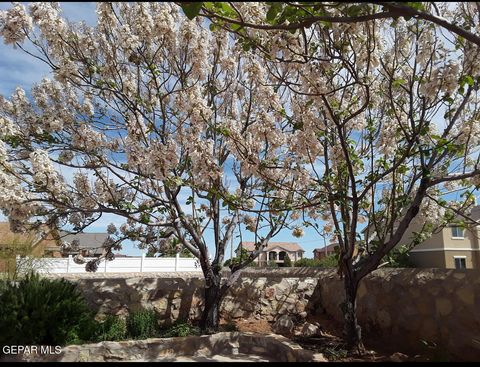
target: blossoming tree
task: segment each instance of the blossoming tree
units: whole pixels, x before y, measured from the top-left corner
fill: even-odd
[[[229,3],[227,10],[242,21],[243,25],[209,14],[215,26],[235,32],[251,51],[264,57],[271,82],[286,101],[286,117],[290,122],[290,129],[283,129],[287,146],[284,157],[280,155],[257,166],[256,175],[268,179],[265,167],[281,167],[282,160],[294,160],[299,165],[304,177],[294,188],[297,198],[303,199],[295,205],[305,207],[304,224],[316,226],[320,233],[330,233],[339,244],[339,274],[344,278],[345,300],[342,306],[345,322],[344,334],[351,349],[363,350],[361,331],[356,315],[356,298],[359,281],[382,264],[382,259],[399,244],[414,246],[436,229],[456,219],[465,225],[478,223],[469,218],[468,211],[475,202],[475,192],[480,186],[480,119],[478,90],[480,78],[479,47],[458,38],[452,40],[434,24],[425,20],[399,18],[394,21],[372,18],[357,22],[316,22],[298,30],[272,26],[249,26],[262,24],[272,16],[272,8],[280,6],[264,3]],[[478,29],[478,14],[471,13],[474,3],[461,8],[472,14],[468,27]],[[404,236],[408,227],[416,224],[421,228],[412,239]],[[204,15],[220,5],[206,2]],[[451,201],[453,193],[461,194],[455,201]],[[241,152],[235,152],[238,159],[245,159]],[[301,10],[303,5],[290,5]],[[427,5],[427,12],[435,5]],[[324,220],[324,224],[318,221],[319,216]]]
[[[288,223],[288,211],[275,210],[290,200],[291,190],[277,189],[252,174],[252,167],[278,153],[283,143],[281,105],[273,87],[263,83],[256,58],[242,52],[229,38],[227,32],[206,30],[200,22],[188,20],[174,4],[141,3],[125,4],[98,3],[97,8],[98,23],[95,27],[67,23],[57,4],[33,3],[28,11],[20,3],[0,13],[0,33],[5,43],[14,45],[49,65],[53,74],[53,81],[46,78],[32,88],[30,99],[19,87],[9,99],[0,96],[0,206],[8,216],[13,228],[20,230],[44,223],[56,228],[69,224],[79,232],[108,212],[126,219],[120,229],[111,224],[104,255],[87,263],[87,270],[95,271],[100,261],[114,259],[113,251],[126,239],[142,242],[144,246],[159,245],[158,241],[176,241],[198,258],[205,278],[205,302],[201,326],[206,333],[218,329],[220,302],[227,289],[239,275],[241,269],[254,259],[273,236]],[[222,284],[220,272],[226,248],[235,230],[242,228],[255,232],[256,250],[240,263],[232,264],[230,277]],[[231,134],[243,142],[234,146],[248,158],[242,163],[231,158]],[[296,179],[293,175],[281,175],[276,178],[285,187],[294,186]],[[209,232],[213,240],[213,255],[207,245]],[[34,50],[25,48],[25,42],[30,42]],[[63,173],[70,172],[71,180]]]

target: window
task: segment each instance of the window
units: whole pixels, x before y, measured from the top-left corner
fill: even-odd
[[[300,250],[298,253],[298,258],[302,259],[300,258],[302,258],[302,253]]]
[[[277,260],[277,253],[272,251],[272,252],[269,253],[269,260]]]
[[[455,268],[458,269],[466,269],[466,257],[454,257],[455,264]]]
[[[451,227],[452,234],[452,238],[464,238],[463,231],[464,230],[460,227]]]

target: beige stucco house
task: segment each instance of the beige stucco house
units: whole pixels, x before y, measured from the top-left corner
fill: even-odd
[[[4,272],[9,273],[14,272],[16,267],[16,256],[43,257],[61,257],[61,249],[53,238],[49,235],[44,236],[41,230],[27,233],[15,233],[10,230],[10,224],[7,222],[0,222],[0,273]],[[45,233],[49,233],[48,227],[43,227],[42,229]]]
[[[270,242],[263,250],[259,255],[254,261],[260,266],[265,266],[270,261],[274,261],[280,266],[284,265],[284,260],[286,253],[288,256],[292,262],[292,263],[302,258],[304,253],[305,252],[301,246],[296,243],[292,242]],[[239,255],[240,248],[243,248],[250,252],[255,249],[255,242],[241,242],[237,248],[235,252]]]
[[[434,234],[429,238],[415,247],[410,252],[410,259],[417,267],[427,267],[456,269],[480,269],[480,249],[479,244],[480,226],[466,229],[453,225],[444,228],[439,232]],[[414,232],[420,231],[422,224],[415,220],[415,224],[410,225],[399,244],[405,244],[410,243]],[[480,205],[473,208],[470,217],[478,221],[480,218]]]

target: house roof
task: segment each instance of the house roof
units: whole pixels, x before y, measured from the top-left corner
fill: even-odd
[[[297,243],[293,242],[269,242],[267,246],[265,247],[263,251],[269,251],[273,249],[278,247],[290,252],[297,251],[305,252],[301,246]],[[238,247],[236,251],[238,251],[241,246],[247,250],[252,252],[255,248],[255,242],[241,242]]]
[[[93,250],[95,254],[100,254],[104,251],[102,246],[105,241],[108,237],[108,233],[84,233],[70,234],[64,231],[60,231],[61,240],[64,244],[65,242],[70,243],[76,238],[79,242],[79,249],[89,249]]]
[[[334,248],[339,246],[339,244],[337,243],[333,243],[327,246],[326,247],[327,252],[332,252],[336,249]],[[321,248],[316,248],[312,251],[315,253],[316,252],[325,252],[325,247]]]
[[[473,220],[478,221],[480,218],[480,205],[477,205],[471,209],[471,213],[470,216]]]

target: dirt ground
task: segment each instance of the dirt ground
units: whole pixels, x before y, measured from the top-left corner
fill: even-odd
[[[413,362],[434,361],[431,356],[426,353],[422,355],[409,355],[383,347],[378,339],[369,339],[367,335],[364,338],[364,344],[367,351],[364,355],[360,356],[351,354],[347,351],[341,337],[342,325],[334,320],[325,315],[310,317],[306,320],[311,323],[318,322],[322,328],[322,335],[318,337],[304,338],[297,336],[292,337],[293,340],[304,348],[322,353],[329,361],[344,362]],[[265,334],[273,333],[270,323],[265,320],[247,319],[240,319],[235,321],[235,326],[238,331],[247,332],[253,332]],[[229,327],[233,327],[230,323]]]

